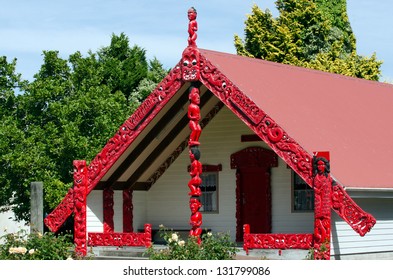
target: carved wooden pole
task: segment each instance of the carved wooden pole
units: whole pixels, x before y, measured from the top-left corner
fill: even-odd
[[[88,182],[87,177],[87,170],[86,161],[82,160],[73,160],[74,170],[74,175],[73,173],[74,181],[74,234],[75,252],[77,255],[84,256],[87,254],[87,242],[86,215],[86,202]]]
[[[202,223],[202,214],[198,211],[202,205],[199,198],[201,194],[200,186],[201,182],[202,165],[200,162],[199,138],[201,133],[201,127],[199,123],[201,118],[200,113],[200,92],[197,83],[200,77],[199,63],[200,59],[199,51],[196,45],[196,40],[197,36],[196,32],[198,28],[196,20],[197,14],[196,10],[192,7],[188,11],[189,24],[188,29],[189,36],[188,41],[188,46],[184,51],[182,57],[182,79],[186,82],[191,82],[191,85],[189,89],[189,99],[190,103],[188,109],[189,127],[191,131],[188,143],[189,149],[189,155],[191,163],[191,167],[190,174],[191,178],[188,184],[190,190],[189,195],[190,195],[189,206],[191,211],[190,222],[191,227],[190,236],[196,236],[199,244],[201,241],[200,236],[202,231],[201,227]]]
[[[330,158],[328,152],[315,152],[313,159],[313,183],[315,199],[314,202],[314,259],[319,260],[330,260],[330,246],[331,224],[331,215],[332,193],[332,186],[333,182],[330,176]]]
[[[103,190],[103,229],[104,233],[110,233],[114,232],[114,219],[113,221],[114,213],[114,192],[112,187],[108,187]]]
[[[131,189],[125,189],[127,190],[123,190],[123,232],[133,232],[133,204],[132,200],[133,194],[133,190]]]

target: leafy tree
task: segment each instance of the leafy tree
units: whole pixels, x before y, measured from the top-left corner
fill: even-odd
[[[135,110],[148,95],[153,91],[156,86],[168,73],[168,71],[164,69],[162,65],[157,58],[153,58],[149,63],[149,70],[147,76],[141,80],[137,88],[133,90],[129,98],[130,106],[132,110]]]
[[[7,210],[9,206],[13,203],[13,198],[14,194],[17,190],[13,188],[16,178],[13,176],[12,171],[14,164],[14,151],[20,149],[24,140],[23,132],[19,129],[16,117],[15,110],[18,98],[16,94],[22,88],[26,85],[26,81],[22,81],[21,75],[16,73],[16,59],[9,63],[6,57],[2,56],[0,59],[0,119],[1,123],[0,128],[0,180],[1,184],[0,191],[0,205],[2,206],[1,210]]]
[[[253,57],[320,70],[373,80],[379,80],[381,63],[374,54],[370,58],[361,56],[356,53],[356,41],[350,26],[346,12],[346,1],[342,0],[329,1],[317,0],[277,0],[276,5],[280,15],[275,19],[269,10],[263,11],[255,4],[252,8],[252,12],[245,22],[245,37],[244,42],[239,36],[235,34],[235,45],[238,55]]]
[[[147,63],[144,50],[137,46],[130,47],[128,37],[123,34],[119,36],[113,34],[110,46],[101,48],[95,53],[91,51],[84,57],[80,52],[76,52],[67,59],[61,58],[58,51],[43,51],[43,64],[31,83],[21,83],[19,75],[15,74],[15,61],[7,64],[4,59],[0,61],[0,84],[1,96],[0,101],[2,126],[0,130],[1,165],[0,182],[0,205],[12,206],[18,220],[29,220],[30,182],[35,181],[44,181],[44,210],[47,214],[60,202],[73,182],[72,175],[72,160],[77,159],[92,160],[136,106],[129,100],[131,93],[134,100],[141,102],[146,96],[141,81],[151,87],[155,86],[165,72],[157,59]],[[23,85],[21,94],[14,95],[15,88]]]

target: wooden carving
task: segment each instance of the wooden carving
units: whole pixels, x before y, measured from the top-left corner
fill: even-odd
[[[73,160],[74,170],[74,175],[73,173],[74,181],[74,233],[75,253],[78,255],[85,256],[87,253],[87,245],[86,212],[87,184],[87,170],[86,161],[82,160]]]

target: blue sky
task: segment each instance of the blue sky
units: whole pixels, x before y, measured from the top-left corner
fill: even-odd
[[[198,11],[198,46],[202,48],[234,53],[233,38],[235,33],[243,37],[246,14],[250,14],[252,5],[256,4],[263,9],[269,8],[276,15],[274,0],[249,1],[245,0],[209,0],[156,0],[152,1],[130,0],[59,0],[55,1],[43,0],[15,0],[11,1],[2,1],[0,12],[0,56],[5,55],[10,60],[14,57],[18,58],[17,69],[26,79],[32,79],[33,74],[37,73],[42,63],[42,50],[58,50],[64,59],[78,50],[85,54],[89,50],[96,51],[101,47],[109,45],[112,33],[117,34],[124,32],[129,38],[132,45],[137,44],[145,49],[149,59],[156,57],[163,63],[166,68],[172,67],[179,61],[182,51],[187,46],[187,9],[193,5]],[[357,49],[359,54],[369,56],[376,52],[377,58],[383,61],[381,81],[393,82],[393,19],[392,14],[393,0],[347,0],[349,18],[357,40]]]

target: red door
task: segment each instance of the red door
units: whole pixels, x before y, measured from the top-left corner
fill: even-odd
[[[252,233],[271,233],[271,197],[270,174],[270,169],[277,166],[277,156],[273,151],[257,147],[249,147],[231,155],[231,168],[237,170],[236,195],[236,241],[243,241],[243,224],[249,224]]]
[[[240,182],[241,210],[240,208],[241,216],[241,224],[249,224],[252,232],[259,233],[270,233],[271,229],[271,198],[270,175],[265,168],[249,167],[251,168],[242,168],[238,170]]]

